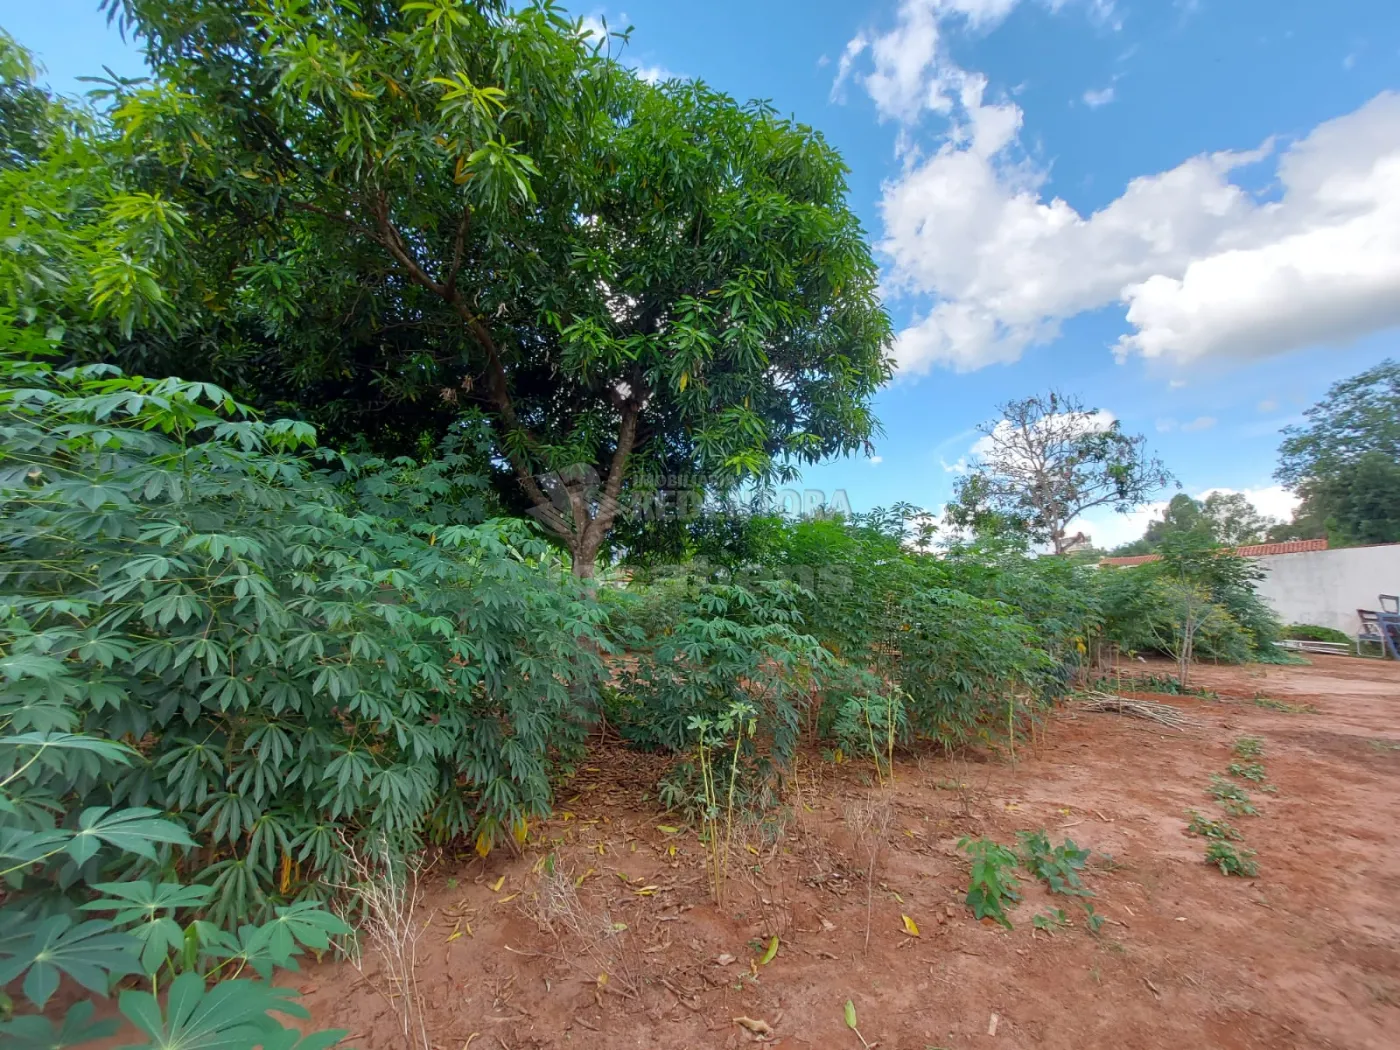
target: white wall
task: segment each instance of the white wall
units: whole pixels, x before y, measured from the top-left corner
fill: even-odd
[[[1258,593],[1268,601],[1285,624],[1300,623],[1332,627],[1354,637],[1360,628],[1357,608],[1379,610],[1378,594],[1400,594],[1400,544],[1382,545],[1264,556],[1254,559],[1267,575],[1258,584]]]

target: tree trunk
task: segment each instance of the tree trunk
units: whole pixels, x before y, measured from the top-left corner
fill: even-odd
[[[572,561],[572,574],[577,580],[595,581],[597,556],[601,545],[600,539],[589,534],[594,530],[586,527],[570,539],[569,547]]]

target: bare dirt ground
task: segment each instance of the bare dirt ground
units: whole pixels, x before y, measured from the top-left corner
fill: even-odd
[[[805,759],[777,839],[755,833],[737,855],[724,908],[711,904],[696,830],[661,831],[677,823],[646,798],[660,769],[647,757],[603,746],[564,792],[554,818],[532,832],[522,855],[443,859],[426,878],[419,975],[435,1050],[740,1047],[755,1039],[734,1017],[765,1020],[771,1046],[861,1049],[842,1017],[844,1003],[854,1002],[863,1039],[884,1048],[1376,1048],[1400,1047],[1400,665],[1317,656],[1309,667],[1201,668],[1195,683],[1219,692],[1219,700],[1161,696],[1199,723],[1181,732],[1121,715],[1064,711],[1054,717],[1038,753],[1023,747],[1014,766],[1001,754],[897,761],[892,812],[870,899],[867,949],[867,855],[856,838],[857,811],[871,796],[872,767]],[[1043,829],[1096,851],[1086,879],[1105,924],[1092,935],[1079,904],[1023,877],[1012,931],[974,919],[964,904],[970,863],[955,845],[962,836],[986,836],[1014,846],[1016,831]],[[1221,815],[1204,788],[1231,762],[1230,743],[1242,734],[1261,737],[1271,794],[1249,787],[1261,814],[1229,818],[1257,854],[1258,878],[1228,878],[1203,862],[1204,840],[1186,833],[1186,809]],[[302,989],[316,1025],[349,1029],[351,1044],[370,1050],[404,1046],[391,1005],[348,965],[327,963],[287,977]],[[584,939],[540,920],[552,854],[556,881],[577,889],[580,920],[597,933]],[[1052,935],[1032,928],[1032,916],[1058,905],[1075,924]],[[1257,706],[1256,696],[1314,708],[1293,713]],[[774,933],[780,950],[767,966],[757,962]],[[903,931],[903,914],[917,922],[920,937]]]

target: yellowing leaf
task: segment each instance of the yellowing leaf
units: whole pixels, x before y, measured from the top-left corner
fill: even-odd
[[[498,904],[503,904],[515,899],[518,895],[518,893],[513,893],[503,897],[498,900]]]
[[[677,852],[676,847],[673,845],[668,847],[667,852],[668,857],[675,857]]]
[[[462,936],[462,930],[454,930],[446,939],[446,943],[450,943]]]
[[[600,841],[596,845],[596,851],[598,855],[605,855],[606,853],[605,843]]]
[[[658,825],[657,830],[670,835],[678,834],[681,830],[677,827],[668,825]]]
[[[637,895],[646,896],[654,895],[659,887],[654,885],[650,885],[634,889],[634,891]]]
[[[850,1029],[856,1029],[857,1025],[857,1017],[854,1005],[851,1000],[847,1000],[844,1009],[845,1022]]]
[[[678,388],[680,392],[684,392],[689,382],[689,373],[682,373],[678,381]]]
[[[911,917],[906,914],[902,916],[903,925],[905,932],[914,937],[920,937],[920,932],[918,926]]]
[[[514,823],[512,827],[512,834],[517,844],[523,845],[529,833],[529,824],[528,820],[521,818]]]
[[[751,845],[745,847],[750,853],[756,856],[759,855],[759,851]]]
[[[597,978],[597,983],[599,987],[606,987],[608,980],[608,975],[605,973],[600,973]]]
[[[499,892],[503,885],[506,877],[503,875],[490,887],[493,892]]]
[[[493,843],[492,836],[488,830],[482,829],[476,838],[475,843],[475,850],[479,856],[484,858],[490,853]]]
[[[587,878],[595,873],[595,869],[590,868],[576,878],[574,883],[575,887],[580,886]]]
[[[759,961],[761,965],[765,966],[772,962],[778,953],[779,945],[779,937],[775,934],[771,939],[764,954]]]

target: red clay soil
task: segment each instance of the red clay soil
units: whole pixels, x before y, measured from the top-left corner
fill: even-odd
[[[440,861],[426,879],[419,973],[434,1050],[523,1050],[527,1048],[733,1048],[756,1041],[734,1018],[759,1019],[772,1029],[769,1046],[861,1049],[842,1016],[851,999],[864,1040],[888,1050],[943,1048],[1396,1048],[1400,1035],[1400,665],[1318,656],[1309,667],[1201,668],[1196,682],[1219,692],[1220,700],[1160,696],[1198,723],[1180,732],[1124,715],[1063,711],[1036,753],[1024,746],[1014,767],[1003,755],[897,762],[890,820],[867,914],[866,854],[857,846],[855,812],[872,797],[869,768],[806,759],[777,838],[738,851],[723,909],[710,902],[700,842],[647,800],[659,770],[652,759],[603,747],[568,788],[553,819],[533,831],[522,855]],[[970,863],[955,845],[965,835],[1014,844],[1017,831],[1045,829],[1097,853],[1085,877],[1105,925],[1092,935],[1079,904],[1023,877],[1011,931],[973,918],[964,904]],[[1230,743],[1241,734],[1261,737],[1271,794],[1247,783],[1261,814],[1229,818],[1257,854],[1258,878],[1227,877],[1204,862],[1204,840],[1186,833],[1186,810],[1222,815],[1204,789],[1232,760]],[[284,978],[302,989],[316,1025],[349,1029],[351,1045],[370,1050],[405,1047],[390,1003],[347,964],[324,964]],[[598,932],[585,941],[547,917],[541,898],[550,854],[559,880],[578,884],[579,920]],[[1074,925],[1050,934],[1032,928],[1033,915],[1061,906]],[[1257,696],[1315,708],[1297,714],[1258,706]],[[757,960],[775,933],[780,950],[767,966]],[[918,924],[917,939],[903,930],[903,914]]]

